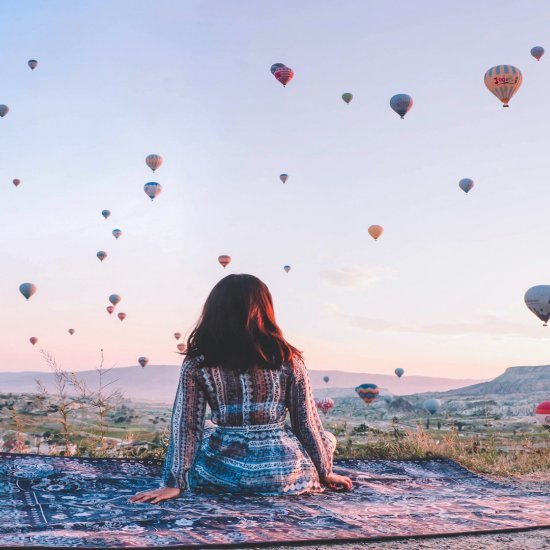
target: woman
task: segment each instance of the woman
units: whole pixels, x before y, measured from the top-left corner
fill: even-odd
[[[269,495],[294,495],[309,492],[322,492],[325,488],[351,490],[351,479],[332,472],[333,457],[336,441],[333,435],[324,431],[315,406],[307,372],[300,352],[286,341],[275,320],[272,298],[267,286],[255,276],[244,275],[228,275],[214,287],[206,301],[200,320],[188,340],[187,356],[182,366],[179,384],[172,414],[170,440],[164,464],[162,487],[136,494],[130,501],[155,503],[178,497],[183,490],[192,489],[201,491]],[[212,412],[212,421],[218,426],[212,430],[204,430],[205,410],[208,403]],[[287,410],[290,414],[291,428],[285,425]]]

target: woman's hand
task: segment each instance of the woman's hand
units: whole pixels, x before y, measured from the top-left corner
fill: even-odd
[[[129,499],[131,503],[132,502],[142,502],[144,503],[150,501],[151,504],[155,504],[162,501],[171,499],[176,498],[180,495],[181,489],[177,488],[167,487],[162,487],[154,490],[145,491],[138,493]]]
[[[330,489],[336,491],[347,491],[351,490],[353,485],[351,480],[348,476],[343,476],[333,473],[331,473],[325,477],[321,482]]]

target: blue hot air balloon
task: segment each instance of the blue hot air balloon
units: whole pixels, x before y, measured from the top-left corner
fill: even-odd
[[[406,94],[398,94],[393,96],[390,100],[390,107],[403,119],[404,117],[413,106],[413,101],[412,97]]]
[[[109,216],[111,215],[111,212],[108,210],[104,210],[101,212],[102,216],[106,219],[110,217]]]
[[[327,383],[330,381],[330,377],[325,375],[323,378],[323,380],[326,384]]]
[[[466,193],[468,193],[474,186],[474,182],[472,179],[468,178],[464,178],[459,181],[459,187]]]
[[[540,61],[541,57],[544,55],[545,51],[543,47],[539,46],[536,46],[532,48],[530,52],[533,57],[538,61]]]
[[[403,368],[396,368],[395,371],[394,371],[398,378],[401,378],[405,372]]]
[[[26,299],[27,300],[34,295],[37,289],[35,285],[32,283],[23,283],[19,286],[19,290],[21,293]]]
[[[388,405],[393,401],[393,395],[389,393],[386,393],[382,395],[382,397],[385,403]]]
[[[431,414],[432,415],[436,414],[440,409],[441,407],[441,402],[437,399],[432,398],[426,400],[423,405],[425,410]]]

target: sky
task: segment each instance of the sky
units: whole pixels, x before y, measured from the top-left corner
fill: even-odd
[[[309,368],[388,374],[400,366],[410,375],[490,379],[510,366],[548,364],[549,330],[523,305],[524,292],[533,285],[550,283],[549,237],[546,216],[550,195],[547,104],[550,85],[550,57],[538,62],[528,53],[535,44],[548,47],[549,2],[484,1],[446,2],[282,0],[275,2],[206,0],[28,1],[4,2],[0,24],[0,101],[12,109],[0,122],[0,300],[0,371],[48,370],[38,349],[53,353],[62,367],[75,371],[96,367],[103,348],[107,366],[136,365],[138,356],[148,356],[151,365],[180,363],[173,332],[190,333],[212,286],[228,273],[252,273],[265,281],[273,294],[278,322],[290,342],[304,351]],[[523,72],[523,86],[505,110],[483,84],[484,71],[497,64],[514,64]],[[389,98],[398,92],[412,95],[415,104],[403,121],[389,107]],[[284,89],[268,70],[279,61],[295,70],[293,81]],[[111,293],[123,296],[117,310],[128,314],[124,323],[105,311]],[[142,191],[146,181],[160,181],[164,190],[152,203]],[[165,164],[153,175],[143,161],[148,153],[162,154]],[[17,290],[21,282],[35,282],[39,290],[27,303]],[[384,235],[375,243],[366,231],[372,223],[384,226]],[[476,182],[468,196],[457,187],[465,176]],[[226,271],[217,262],[220,253],[234,258]],[[340,99],[343,91],[355,94],[349,106]],[[102,264],[95,255],[99,249],[110,254]],[[118,241],[110,234],[114,227],[124,232]],[[32,72],[26,64],[36,58],[40,65]],[[290,174],[285,186],[278,180],[281,173]],[[100,215],[103,209],[112,210],[108,221]]]

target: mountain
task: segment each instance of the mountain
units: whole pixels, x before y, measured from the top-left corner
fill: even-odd
[[[457,389],[453,389],[442,394],[443,397],[449,397],[457,395],[464,396],[479,396],[498,395],[521,394],[535,394],[540,392],[544,392],[550,396],[550,365],[544,366],[527,366],[511,367],[507,368],[505,372],[493,380],[472,385]]]
[[[406,375],[399,379],[394,375],[359,373],[332,371],[310,370],[310,377],[316,396],[347,397],[355,396],[354,388],[361,383],[370,382],[377,384],[381,389],[400,395],[427,392],[441,392],[470,385],[478,380],[460,380]],[[123,390],[127,398],[136,401],[156,402],[172,404],[178,384],[180,367],[168,365],[150,365],[144,369],[138,366],[114,368],[106,377],[106,381],[117,380],[111,387],[117,387]],[[0,372],[0,392],[5,393],[10,392],[19,393],[36,391],[36,378],[40,379],[49,391],[53,391],[54,376],[51,372],[25,371],[23,372]],[[93,389],[97,384],[97,374],[95,370],[77,372],[78,377],[89,385]],[[323,381],[324,376],[330,376],[329,384]]]

